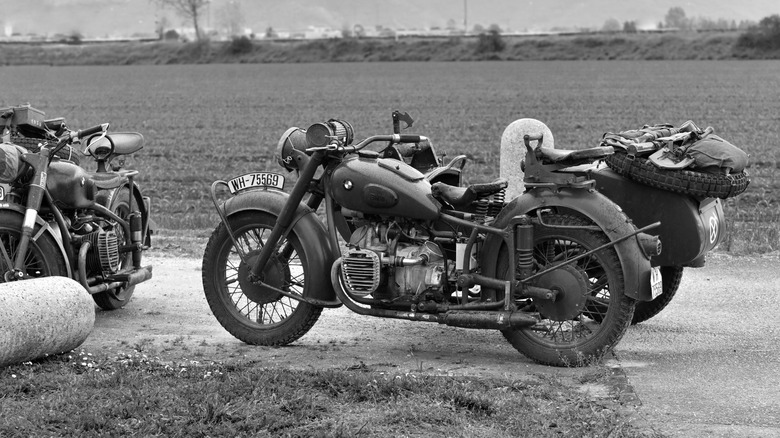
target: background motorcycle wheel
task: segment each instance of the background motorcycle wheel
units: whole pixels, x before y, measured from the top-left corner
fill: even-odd
[[[121,287],[98,293],[92,295],[93,299],[98,306],[105,310],[115,310],[123,307],[128,304],[134,292],[135,286]],[[124,219],[127,219],[132,211],[129,204],[129,199],[130,193],[129,188],[125,186],[115,190],[111,194],[110,201],[107,202],[109,209]],[[132,253],[124,253],[124,258],[122,261],[122,268],[126,268],[132,264]],[[124,243],[126,238],[122,227],[116,227],[115,232],[116,232],[118,241]]]
[[[265,290],[251,283],[247,278],[252,260],[256,258],[276,221],[276,217],[269,214],[255,211],[229,217],[230,227],[250,263],[243,263],[223,223],[212,232],[203,256],[202,278],[205,295],[211,310],[222,326],[235,337],[248,344],[274,346],[289,344],[304,335],[314,324],[322,313],[322,308],[290,298],[269,290]],[[318,287],[306,284],[308,265],[305,247],[293,230],[279,245],[280,250],[272,256],[265,270],[265,281],[281,289],[301,295],[307,287]]]
[[[638,301],[636,305],[631,325],[640,323],[653,317],[665,308],[671,301],[679,287],[683,273],[683,267],[679,266],[661,266],[662,286],[662,294],[651,301],[646,302]]]
[[[535,283],[545,287],[579,284],[566,290],[556,301],[525,299],[517,302],[519,309],[540,313],[541,320],[535,327],[501,331],[506,339],[520,352],[539,363],[556,366],[586,366],[601,358],[621,339],[631,322],[634,308],[635,300],[624,295],[622,270],[616,251],[611,247],[571,264],[571,268],[560,268],[539,278]],[[586,252],[609,242],[608,237],[602,232],[589,231],[581,228],[592,224],[582,218],[568,215],[553,214],[545,217],[545,223],[567,228],[534,227],[533,259],[537,272]],[[500,275],[508,271],[507,261],[515,259],[506,255],[504,247],[496,271]]]
[[[25,272],[31,278],[53,276],[68,276],[67,265],[57,244],[51,235],[44,233],[35,241],[30,241],[27,255],[25,259]],[[0,212],[0,241],[12,262],[15,258],[21,234],[23,216],[18,213],[6,210]],[[5,260],[0,259],[2,266],[2,272],[8,272],[12,267],[6,266]],[[0,281],[6,281],[1,276]]]

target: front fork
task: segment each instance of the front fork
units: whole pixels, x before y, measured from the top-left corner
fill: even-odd
[[[294,220],[296,211],[308,190],[318,168],[324,160],[326,155],[326,151],[317,151],[312,154],[301,172],[285,204],[278,215],[275,225],[263,245],[256,259],[250,265],[249,280],[255,283],[261,283],[264,279],[263,273],[266,265],[276,250],[279,242],[289,232]],[[222,182],[218,181],[212,185],[212,197],[218,214],[243,262],[247,263],[251,262],[244,253],[231,228],[228,219],[216,199],[215,186]],[[317,195],[313,195],[308,203],[309,208],[316,209],[323,197]]]
[[[31,166],[34,171],[34,175],[28,190],[28,196],[21,234],[13,264],[13,269],[5,274],[5,281],[18,280],[24,279],[26,274],[25,269],[25,261],[27,252],[32,235],[38,216],[38,212],[40,208],[44,197],[46,184],[49,155],[50,151],[46,148],[42,148],[37,154],[27,153],[22,156],[23,160]],[[0,245],[5,260],[9,262],[10,256],[6,253],[5,245]]]

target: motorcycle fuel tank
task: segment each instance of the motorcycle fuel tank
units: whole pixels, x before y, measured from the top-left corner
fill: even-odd
[[[62,208],[90,208],[94,203],[96,189],[94,182],[86,171],[77,165],[67,161],[53,161],[50,165],[48,169],[46,184],[47,189],[55,203]]]
[[[378,158],[378,154],[371,152],[361,152],[359,156],[347,159],[337,166],[332,173],[330,188],[334,200],[342,207],[364,213],[391,216],[398,216],[423,220],[434,220],[439,216],[440,204],[431,195],[431,185],[419,171],[402,161],[388,158]]]

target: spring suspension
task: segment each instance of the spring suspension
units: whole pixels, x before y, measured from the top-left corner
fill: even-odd
[[[483,222],[486,220],[488,213],[490,200],[486,197],[480,198],[475,202],[475,214],[479,221]]]
[[[492,202],[489,203],[489,209],[487,214],[492,217],[496,217],[504,207],[505,200],[506,194],[506,190],[505,188],[492,195]]]

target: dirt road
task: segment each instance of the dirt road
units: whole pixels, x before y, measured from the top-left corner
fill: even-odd
[[[154,266],[154,279],[139,286],[131,303],[126,308],[111,312],[98,311],[94,331],[80,348],[109,354],[138,351],[167,361],[253,361],[259,365],[308,369],[367,367],[375,371],[524,379],[547,374],[574,382],[589,381],[588,375],[614,375],[603,385],[582,384],[596,396],[617,395],[635,407],[638,416],[671,436],[780,437],[780,358],[775,345],[780,333],[776,323],[780,310],[780,279],[775,275],[780,265],[779,255],[735,258],[714,253],[704,269],[687,269],[678,296],[661,315],[631,329],[618,345],[614,356],[602,367],[567,369],[539,366],[515,351],[498,332],[456,329],[433,324],[359,317],[344,309],[327,309],[312,330],[291,346],[276,348],[247,346],[229,335],[210,313],[201,288],[200,260],[152,256],[149,260]]]

